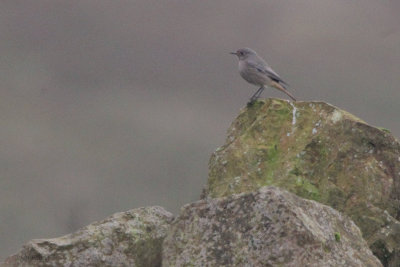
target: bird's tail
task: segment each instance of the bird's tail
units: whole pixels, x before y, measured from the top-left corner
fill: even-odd
[[[288,91],[287,92],[286,87],[283,83],[275,82],[277,81],[272,81],[270,85],[270,86],[275,88],[285,93],[286,94],[295,101],[297,101],[295,97]]]

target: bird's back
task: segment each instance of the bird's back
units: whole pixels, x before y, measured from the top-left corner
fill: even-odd
[[[268,64],[264,59],[255,54],[256,55],[253,55],[247,59],[246,60],[248,65],[253,66],[260,72],[269,77],[269,79],[270,79],[276,82],[286,84],[286,83]]]

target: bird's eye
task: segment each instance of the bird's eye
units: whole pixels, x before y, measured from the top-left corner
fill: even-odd
[[[239,52],[239,55],[243,56],[245,54],[243,52]]]

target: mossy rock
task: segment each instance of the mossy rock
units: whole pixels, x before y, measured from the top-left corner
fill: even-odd
[[[373,251],[377,256],[386,255],[382,261],[400,267],[400,262],[394,263],[400,250],[400,242],[388,242],[388,240],[400,240],[400,231],[397,225],[400,215],[400,144],[389,132],[369,125],[362,120],[347,112],[324,102],[290,102],[278,99],[259,100],[253,105],[244,108],[228,130],[228,136],[225,144],[214,152],[209,163],[209,176],[207,185],[203,192],[203,197],[222,197],[244,192],[254,191],[263,186],[272,185],[284,188],[304,198],[312,199],[331,206],[349,215],[361,229],[364,237],[373,249],[378,246],[381,252]],[[389,236],[379,233],[391,226]]]
[[[161,266],[162,262],[162,244],[173,218],[172,214],[161,207],[155,206],[135,209],[125,212],[116,213],[102,221],[93,223],[71,234],[56,238],[46,239],[37,239],[29,241],[18,253],[7,258],[1,266],[139,266]]]
[[[332,267],[341,266],[349,266],[378,267],[382,266],[377,257],[373,255],[359,229],[349,217],[344,215],[332,208],[314,201],[301,198],[280,188],[269,186],[250,193],[245,193],[222,198],[201,200],[184,206],[181,210],[180,214],[171,225],[163,244],[163,267],[188,266],[316,266]]]

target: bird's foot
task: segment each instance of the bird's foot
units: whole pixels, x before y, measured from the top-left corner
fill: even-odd
[[[256,101],[258,98],[259,97],[255,98],[250,98],[248,102],[247,103],[247,107],[249,107],[253,105]]]

